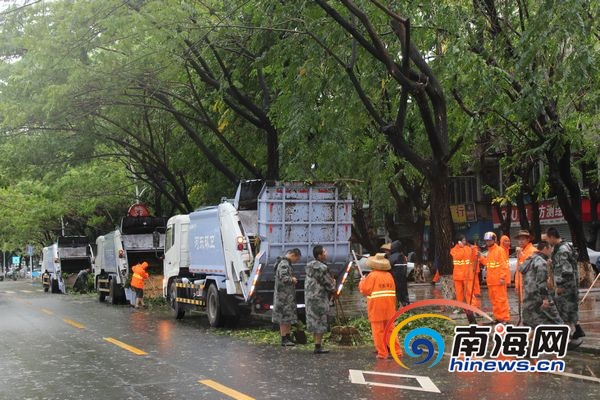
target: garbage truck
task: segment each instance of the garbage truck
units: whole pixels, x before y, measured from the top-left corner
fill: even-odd
[[[66,293],[66,285],[63,277],[63,273],[77,273],[83,269],[89,268],[92,264],[93,252],[87,237],[83,236],[60,236],[54,244],[43,248],[42,255],[42,284],[45,292],[51,291],[51,293]]]
[[[301,249],[302,259],[292,267],[298,280],[296,287],[298,308],[304,308],[304,288],[305,266],[312,258],[312,247],[318,244],[324,246],[329,254],[328,264],[333,276],[338,279],[349,260],[349,240],[351,233],[353,201],[350,194],[342,195],[340,189],[332,183],[319,183],[309,184],[297,182],[284,183],[255,181],[241,182],[233,200],[225,200],[215,206],[201,208],[189,214],[172,216],[166,224],[163,292],[177,320],[183,318],[187,311],[198,309],[206,312],[210,325],[216,327],[235,323],[241,315],[266,312],[272,309],[274,284],[275,265],[288,249],[297,248]]]
[[[101,236],[96,239],[97,253],[94,262],[94,280],[99,302],[104,302],[108,298],[112,304],[123,304],[126,300],[126,287],[130,280],[130,271],[133,266],[144,261],[149,264],[148,271],[155,281],[162,282],[162,263],[166,218],[151,216],[147,207],[139,202],[129,208],[126,216],[121,219],[119,227],[113,231]],[[158,284],[158,292],[160,297],[161,289],[160,284]],[[160,279],[156,279],[158,274]]]

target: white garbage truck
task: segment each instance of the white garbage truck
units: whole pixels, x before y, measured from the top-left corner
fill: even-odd
[[[236,322],[240,315],[252,312],[263,313],[272,309],[275,265],[288,249],[299,248],[302,254],[300,262],[294,265],[294,275],[300,280],[296,286],[298,308],[304,308],[304,288],[305,266],[312,258],[312,248],[316,245],[322,245],[329,253],[328,265],[334,277],[340,277],[349,260],[349,243],[352,221],[352,200],[349,194],[342,196],[338,187],[330,183],[264,183],[260,181],[241,182],[233,201],[224,201],[216,206],[202,208],[186,215],[176,215],[167,222],[164,265],[163,291],[177,319],[184,318],[186,311],[199,308],[206,311],[210,325],[214,327]]]
[[[57,242],[49,246],[43,248],[42,255],[42,284],[45,292],[51,291],[53,293],[66,293],[66,285],[63,277],[63,273],[77,273],[82,270],[92,266],[93,251],[86,236],[62,236],[57,239]]]
[[[121,219],[120,227],[113,231],[98,237],[96,241],[97,248],[94,263],[94,269],[95,285],[99,301],[104,302],[107,296],[112,304],[122,304],[126,301],[125,287],[128,283],[132,266],[145,261],[149,264],[148,271],[152,277],[162,273],[162,261],[164,245],[164,237],[166,218],[151,216],[146,206],[138,203],[130,207],[127,215]]]

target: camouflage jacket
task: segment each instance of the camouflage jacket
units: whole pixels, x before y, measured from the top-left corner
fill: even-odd
[[[277,265],[276,269],[272,320],[275,323],[295,323],[297,320],[297,310],[295,286],[292,279],[293,277],[293,269],[290,261],[286,258],[282,258]]]
[[[564,287],[578,287],[578,275],[577,264],[572,247],[568,243],[562,242],[555,246],[552,255],[552,264],[554,281],[557,288]]]
[[[528,258],[519,266],[519,270],[523,275],[523,297],[524,301],[531,301],[535,303],[540,303],[549,297],[549,292],[547,283],[548,273],[547,263],[548,259],[543,253],[536,252]]]
[[[315,260],[306,265],[305,293],[305,297],[307,302],[311,299],[315,299],[327,301],[329,293],[335,291],[335,282],[329,273],[327,265],[317,260]]]

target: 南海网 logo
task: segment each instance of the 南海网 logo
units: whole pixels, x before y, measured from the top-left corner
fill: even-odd
[[[389,339],[390,352],[395,361],[404,368],[411,369],[400,360],[396,347],[396,343],[398,335],[404,326],[413,321],[426,318],[435,318],[452,321],[449,317],[439,314],[427,313],[414,315],[401,321],[398,325],[394,326],[395,321],[403,314],[415,308],[437,306],[448,306],[461,308],[474,313],[480,314],[491,322],[493,319],[484,312],[476,307],[460,302],[453,300],[433,299],[416,302],[399,309],[386,325],[384,337]],[[428,327],[420,327],[411,330],[406,335],[403,344],[404,351],[411,357],[416,358],[421,358],[426,350],[427,354],[425,358],[419,361],[414,362],[414,364],[424,364],[435,358],[428,367],[433,367],[442,359],[445,348],[444,339],[438,331]],[[437,356],[435,356],[436,352],[437,347]]]
[[[455,326],[448,370],[454,372],[564,372],[565,363],[562,359],[566,355],[570,334],[570,327],[566,325],[539,325],[535,327],[497,324],[494,329],[490,324],[484,325],[471,324],[467,326]],[[384,332],[385,338],[389,338],[390,353],[397,363],[405,369],[410,369],[398,358],[397,339],[401,329],[411,322],[427,318],[435,318],[452,321],[449,317],[440,314],[426,313],[410,316],[394,326],[396,319],[406,312],[419,307],[446,306],[461,308],[470,313],[476,313],[493,323],[492,317],[476,307],[453,300],[431,299],[413,303],[400,309],[387,324]],[[420,359],[412,364],[424,364],[430,362],[429,369],[440,362],[444,354],[445,346],[444,339],[438,331],[428,327],[419,327],[409,331],[405,336],[402,348],[409,357]],[[544,356],[551,356],[551,360],[540,359]]]

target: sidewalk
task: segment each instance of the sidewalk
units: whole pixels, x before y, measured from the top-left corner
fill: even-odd
[[[590,291],[584,303],[579,308],[580,323],[586,335],[582,344],[576,351],[578,351],[595,354],[600,354],[600,288],[596,287]],[[411,282],[409,285],[409,296],[411,302],[428,299],[437,298],[442,298],[439,288],[428,283],[416,284]],[[511,322],[515,323],[519,320],[518,311],[518,303],[515,288],[508,288],[509,302],[511,313]],[[482,310],[491,314],[492,308],[487,296],[487,289],[484,285],[481,289],[482,295]],[[588,289],[580,289],[580,300]]]

